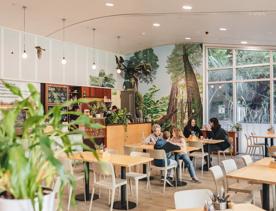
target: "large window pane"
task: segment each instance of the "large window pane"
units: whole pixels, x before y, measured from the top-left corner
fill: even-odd
[[[232,86],[231,82],[226,84],[210,84],[208,87],[208,92],[209,118],[216,117],[220,120],[227,121],[231,121],[232,123],[233,117],[233,95]]]
[[[220,70],[209,70],[208,73],[208,80],[211,81],[228,81],[232,80],[233,75],[232,70],[233,69],[224,69]]]
[[[272,51],[273,62],[276,63],[276,52],[274,51]]]
[[[237,68],[237,78],[238,80],[255,79],[269,78],[270,72],[270,66],[259,66],[257,67],[253,67]]]
[[[270,86],[269,81],[260,81],[256,82],[252,82],[244,83],[246,82],[241,83],[237,83],[237,121],[239,122],[250,123],[269,123],[270,108],[269,89],[270,91],[269,84]]]
[[[273,77],[276,78],[276,65],[273,65]]]
[[[274,81],[274,91],[273,95],[274,99],[274,112],[273,113],[274,115],[273,120],[274,118],[274,123],[276,123],[276,81]]]
[[[236,60],[237,65],[245,65],[256,64],[260,64],[269,63],[270,62],[270,58],[269,51],[264,51],[246,50],[237,50],[237,56],[236,54],[237,62]]]
[[[232,67],[233,59],[232,55],[232,51],[231,49],[213,48],[209,48],[208,51],[208,67],[211,68],[217,68]]]

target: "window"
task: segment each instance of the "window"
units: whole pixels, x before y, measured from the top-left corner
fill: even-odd
[[[276,123],[276,50],[265,50],[261,49],[253,50],[254,49],[222,48],[207,47],[206,55],[208,89],[207,95],[208,103],[208,118],[215,117],[229,123],[233,122],[250,123]],[[272,87],[269,85],[273,83]]]

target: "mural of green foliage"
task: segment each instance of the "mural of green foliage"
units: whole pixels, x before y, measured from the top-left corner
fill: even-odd
[[[105,87],[114,88],[115,83],[116,81],[113,76],[113,74],[106,74],[104,70],[102,69],[101,69],[98,76],[91,76],[90,74],[90,85],[92,86],[96,86]]]
[[[161,117],[165,115],[167,111],[168,103],[169,99],[168,96],[163,97],[159,99],[156,99],[156,94],[159,90],[159,88],[155,85],[151,86],[148,91],[144,94],[143,99],[143,112],[145,117],[150,117],[154,123],[155,122],[158,121]]]

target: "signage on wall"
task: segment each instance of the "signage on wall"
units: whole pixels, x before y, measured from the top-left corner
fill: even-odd
[[[221,114],[225,114],[225,105],[219,105],[218,108],[218,113]]]
[[[6,89],[2,83],[0,83],[0,107],[7,107],[12,106],[15,101],[18,100],[18,97],[14,95],[7,89]],[[29,91],[28,90],[28,86],[27,88],[28,83],[31,83],[31,82],[24,82],[16,81],[6,80],[4,81],[18,87],[21,90],[23,97],[26,97],[30,95]],[[40,92],[40,84],[38,83],[32,83],[34,85],[39,92]]]

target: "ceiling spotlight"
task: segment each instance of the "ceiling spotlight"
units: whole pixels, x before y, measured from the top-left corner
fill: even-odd
[[[116,68],[118,69],[116,70],[119,75],[121,73],[121,69],[120,68]]]
[[[191,40],[191,38],[189,37],[185,37],[185,40]]]
[[[218,29],[221,31],[227,31],[227,28],[224,28],[222,27]]]
[[[92,67],[93,70],[96,70],[97,66],[96,66],[95,62],[93,62]]]
[[[160,23],[153,23],[153,26],[156,27],[160,27]]]
[[[61,62],[64,66],[67,62],[66,58],[64,56],[61,61]]]
[[[246,41],[242,41],[239,43],[244,44],[248,44],[248,42]]]
[[[27,59],[28,56],[25,49],[22,54],[22,58],[25,59]]]
[[[185,10],[192,10],[192,6],[188,5],[184,5],[181,7]]]
[[[109,7],[113,7],[115,5],[113,3],[107,2],[106,1],[105,6]]]

